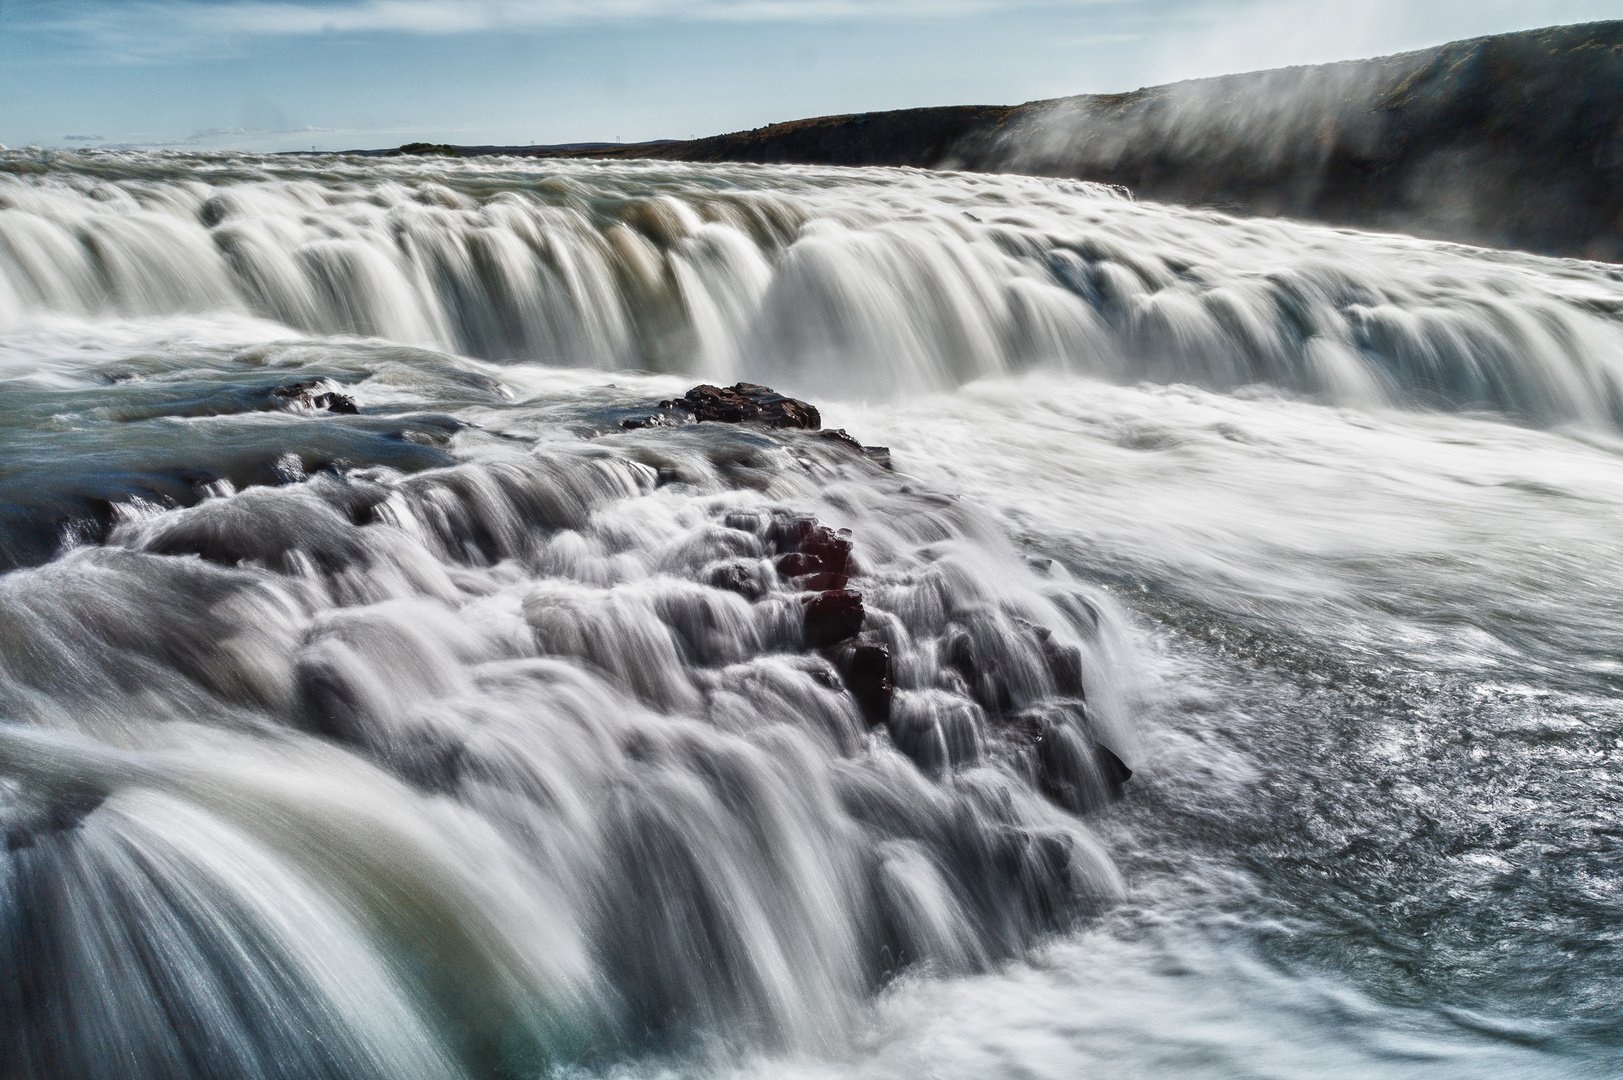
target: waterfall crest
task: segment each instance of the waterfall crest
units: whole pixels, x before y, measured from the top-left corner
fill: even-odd
[[[154,159],[121,177],[116,154],[62,155],[41,173],[0,174],[0,324],[15,326],[42,311],[106,317],[249,311],[306,334],[369,336],[497,360],[757,379],[813,394],[884,398],[1047,364],[1121,381],[1184,382],[1219,390],[1261,385],[1344,404],[1494,410],[1537,425],[1623,423],[1623,299],[1616,273],[1603,267],[1126,202],[1107,187],[1015,177],[965,177],[909,171],[570,163],[252,163],[221,157]]]

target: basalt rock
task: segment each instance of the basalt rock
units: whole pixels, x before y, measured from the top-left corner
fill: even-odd
[[[359,411],[352,397],[338,392],[321,390],[322,380],[307,380],[272,389],[271,394],[292,404],[341,415],[356,415]]]
[[[846,690],[850,692],[870,724],[875,726],[886,723],[890,719],[893,694],[891,679],[891,659],[888,647],[881,643],[848,640],[824,649],[823,654],[835,667]]]
[[[842,589],[827,591],[808,599],[805,612],[804,629],[806,643],[813,649],[823,649],[855,636],[862,630],[865,614],[861,594]]]
[[[716,567],[710,571],[707,581],[711,587],[736,593],[753,602],[765,595],[767,589],[760,580],[755,565],[740,561],[733,561]]]
[[[838,429],[825,429],[817,432],[818,437],[847,446],[866,457],[884,469],[891,470],[893,467],[889,448],[881,446],[865,446],[842,428]]]
[[[1093,750],[1096,766],[1103,777],[1113,790],[1119,790],[1133,775],[1132,770],[1112,751],[1102,743],[1094,741]]]
[[[864,445],[843,429],[822,429],[820,412],[814,405],[781,394],[763,385],[739,382],[728,388],[702,384],[691,389],[682,398],[662,400],[658,406],[659,412],[622,419],[619,426],[629,430],[684,426],[697,422],[730,423],[761,423],[771,428],[805,430],[824,440],[840,444],[886,470],[893,468],[889,447]]]
[[[1030,726],[1035,732],[1034,761],[1038,786],[1053,802],[1075,813],[1085,813],[1120,795],[1121,788],[1133,775],[1132,770],[1112,751],[1090,735],[1084,716],[1080,727],[1062,712],[1045,715],[1021,717],[1022,726]]]
[[[813,591],[844,590],[850,578],[852,544],[849,530],[835,531],[810,519],[797,519],[786,522],[776,522],[768,529],[768,538],[781,554],[774,565],[784,578],[800,588]]]
[[[816,430],[821,428],[821,417],[816,407],[805,402],[785,396],[765,386],[741,382],[726,388],[705,384],[694,387],[681,398],[660,402],[661,409],[689,412],[698,421],[731,423],[758,422],[772,428]]]
[[[1082,675],[1082,653],[1079,647],[1056,640],[1049,628],[1017,618],[1013,621],[1038,642],[1047,668],[1059,694],[1064,697],[1085,698],[1086,693]]]

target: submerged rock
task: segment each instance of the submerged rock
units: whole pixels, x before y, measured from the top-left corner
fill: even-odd
[[[322,410],[341,415],[357,415],[358,409],[352,397],[342,393],[320,389],[324,380],[306,380],[273,389],[272,394],[293,404],[316,410]]]
[[[739,594],[752,602],[759,600],[767,593],[768,589],[761,581],[755,565],[742,560],[738,560],[719,565],[711,570],[706,580],[711,587]]]
[[[1093,749],[1096,766],[1107,783],[1114,790],[1119,791],[1120,787],[1133,777],[1133,772],[1117,755],[1102,743],[1094,740]]]

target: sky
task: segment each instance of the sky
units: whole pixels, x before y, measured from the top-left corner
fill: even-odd
[[[1478,35],[1623,16],[1623,0],[275,0],[0,0],[0,145],[320,149],[384,148],[411,141],[512,145],[695,137],[810,116],[944,104],[1007,104],[1077,93],[1122,91],[1187,78],[1388,54]]]

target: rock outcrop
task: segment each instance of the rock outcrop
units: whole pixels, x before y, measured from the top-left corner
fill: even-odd
[[[602,147],[513,149],[556,156],[946,168],[1065,177],[1118,185],[1145,199],[1212,207],[1239,214],[1282,215],[1544,253],[1617,261],[1623,258],[1623,20],[1496,35],[1383,58],[1200,79],[1117,94],[1080,95],[1009,106],[955,106],[818,117],[694,140]]]

